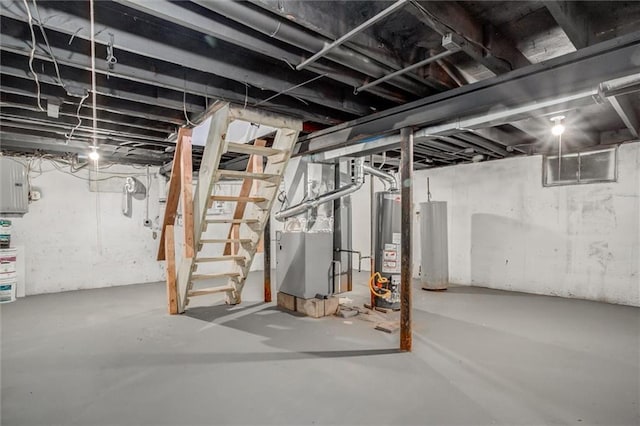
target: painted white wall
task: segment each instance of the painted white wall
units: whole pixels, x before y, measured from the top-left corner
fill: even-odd
[[[159,241],[154,238],[152,230],[143,226],[145,202],[141,200],[133,200],[133,215],[130,219],[121,213],[122,195],[116,192],[90,192],[87,171],[83,170],[72,176],[57,170],[47,161],[42,163],[43,173],[36,177],[32,175],[32,186],[41,192],[43,198],[30,204],[28,213],[22,218],[13,218],[13,229],[12,244],[24,247],[26,295],[158,281],[164,280],[164,265],[155,260]],[[151,168],[152,182],[150,186],[150,217],[157,222],[162,213],[158,201],[159,186],[155,169]],[[130,166],[114,166],[107,171],[135,175],[146,172]],[[109,180],[110,187],[123,187],[113,181],[124,182],[122,177]],[[100,173],[100,179],[112,176],[105,171]],[[140,180],[146,184],[146,178],[139,176]]]
[[[630,143],[619,147],[618,182],[550,187],[542,187],[542,158],[538,156],[515,158],[483,163],[469,164],[416,172],[414,176],[414,209],[427,200],[426,181],[429,176],[433,200],[448,201],[450,280],[455,283],[640,306],[640,143]],[[363,217],[362,221],[354,221],[354,245],[366,245],[369,226],[365,221],[368,191],[361,191],[355,195],[360,201],[354,204],[354,217]],[[418,270],[420,255],[419,226],[418,217],[414,215],[414,272]]]
[[[533,156],[419,171],[414,174],[414,210],[419,210],[418,204],[427,200],[426,181],[429,176],[433,200],[448,201],[450,281],[454,283],[533,293],[585,299],[640,306],[640,143],[628,143],[618,149],[618,182],[548,187],[542,186],[542,157]],[[362,219],[354,222],[354,247],[368,247],[370,225],[366,218],[368,208],[368,189],[354,194],[354,216]],[[414,269],[416,277],[420,260],[420,237],[419,218],[414,215]]]

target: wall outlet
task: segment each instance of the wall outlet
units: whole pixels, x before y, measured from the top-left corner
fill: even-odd
[[[33,190],[29,192],[29,199],[32,201],[37,201],[41,199],[41,194],[39,191]]]

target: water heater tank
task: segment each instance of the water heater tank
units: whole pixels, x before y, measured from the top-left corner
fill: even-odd
[[[420,203],[421,259],[421,278],[422,288],[426,290],[446,290],[449,282],[448,263],[448,252],[447,211],[447,204],[443,201],[430,201],[425,203]]]
[[[379,272],[384,278],[388,279],[389,284],[388,288],[391,292],[389,298],[375,297],[375,306],[386,308],[399,309],[400,303],[401,251],[401,213],[400,192],[376,192],[375,214],[376,222],[374,237],[374,258],[375,272]]]

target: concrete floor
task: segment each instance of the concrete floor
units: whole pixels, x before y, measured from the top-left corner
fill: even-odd
[[[28,297],[1,307],[2,330],[1,343],[2,425],[190,425],[233,424],[397,424],[472,425],[567,424],[640,425],[640,308],[458,286],[444,292],[414,291],[414,353],[397,353],[398,336],[375,331],[370,322],[332,317],[318,320],[294,316],[270,306],[248,301],[240,306],[193,307],[188,314],[171,317],[165,313],[165,287],[159,283]],[[245,293],[246,300],[259,298],[258,272]],[[366,298],[366,288],[361,284],[351,298]]]

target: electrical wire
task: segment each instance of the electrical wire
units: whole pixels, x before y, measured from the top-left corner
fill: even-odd
[[[490,54],[494,57],[504,62],[509,66],[510,70],[514,70],[514,66],[511,62],[504,58],[494,55],[492,51],[481,43],[467,37],[463,34],[443,21],[434,14],[430,12],[421,5],[415,1],[410,1],[414,6],[429,18],[434,21],[447,28],[451,32],[456,34],[462,38],[466,41],[476,46],[481,49]]]
[[[48,38],[46,34],[39,11],[36,0],[32,0],[37,17],[37,23],[39,27],[44,40],[48,50],[48,53],[52,60],[53,61],[57,77],[60,85],[66,90],[66,87],[61,78],[58,63],[56,58],[49,43]]]
[[[89,96],[88,92],[86,95],[82,97],[78,105],[76,116],[78,120],[78,124],[71,130],[66,139],[65,144],[66,146],[70,142],[73,135],[76,130],[80,127],[82,123],[82,119],[80,116],[80,112],[82,105],[84,102]]]
[[[303,86],[312,82],[328,75],[329,74],[325,73],[314,77],[306,81],[288,88],[277,93],[268,98],[261,101],[255,104],[254,105],[254,106],[258,106],[271,100],[277,97],[290,91]]]
[[[185,119],[186,119],[187,125],[195,127],[196,125],[192,122],[190,120],[187,113],[186,106],[186,77],[184,81],[183,96],[183,111]]]
[[[94,0],[90,0],[90,16],[91,48],[91,66],[92,100],[92,107],[93,141],[92,147],[97,151],[97,127],[96,80],[96,67],[95,60],[96,56],[95,45],[95,21]]]
[[[37,103],[38,107],[41,111],[45,111],[41,103],[41,93],[40,84],[37,73],[35,71],[33,65],[34,58],[36,47],[36,41],[35,32],[33,28],[33,19],[27,0],[23,0],[26,10],[28,16],[28,20],[31,36],[32,43],[31,50],[29,56],[29,68],[33,76],[37,89]]]

